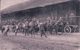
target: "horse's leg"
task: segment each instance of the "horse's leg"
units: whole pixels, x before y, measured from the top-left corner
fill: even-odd
[[[26,29],[25,31],[25,35],[28,35],[29,37],[30,31],[29,33],[29,29]]]
[[[25,35],[26,37],[26,33],[25,31]]]
[[[7,36],[8,34],[9,29],[8,29],[4,32],[4,36]]]
[[[24,33],[26,37],[27,32],[26,34],[26,30],[24,30]]]
[[[15,32],[15,36],[17,36],[17,32]]]
[[[36,29],[33,29],[33,34],[35,38],[36,33]]]
[[[47,35],[45,34],[46,39],[47,37]]]
[[[31,37],[33,37],[33,33],[31,32],[30,31]]]
[[[55,33],[58,34],[58,30],[56,29],[55,28]]]
[[[18,30],[15,31],[15,36],[17,36],[17,35],[18,31],[17,33]]]
[[[53,34],[52,28],[51,30],[49,30],[50,35],[54,35]]]
[[[2,29],[1,32],[2,33],[5,31]]]
[[[47,36],[45,32],[43,32],[41,33],[41,37],[44,35],[47,39]]]
[[[46,31],[43,32],[43,33],[46,38],[47,38]]]
[[[43,34],[44,33],[40,32],[42,38],[43,35]]]
[[[51,36],[53,34],[52,29],[53,28],[49,28],[49,32]]]
[[[4,36],[7,36],[7,32],[4,32]]]
[[[33,38],[34,34],[34,31],[32,27],[31,31],[31,35]]]
[[[34,37],[34,31],[33,29],[31,33],[32,37]]]
[[[41,38],[44,34],[45,35],[44,31],[41,31]]]
[[[30,29],[29,33],[32,38],[32,30]]]
[[[6,34],[7,36],[9,31],[10,31],[9,27],[6,32]]]
[[[26,33],[29,37],[29,35],[30,33],[28,29]]]
[[[54,26],[55,33],[57,36],[58,31],[58,27],[56,26]]]
[[[26,37],[26,29],[25,30],[23,27],[22,32]]]

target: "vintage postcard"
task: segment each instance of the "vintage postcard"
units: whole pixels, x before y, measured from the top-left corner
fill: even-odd
[[[80,50],[80,0],[0,0],[0,50]]]

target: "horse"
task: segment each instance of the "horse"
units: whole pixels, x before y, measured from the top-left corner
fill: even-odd
[[[16,37],[17,33],[24,33],[24,27],[21,26],[23,25],[15,25],[13,28],[13,33],[14,31]]]
[[[46,30],[45,23],[40,23],[39,29],[41,37],[44,35],[46,37],[47,37],[46,34]]]
[[[9,25],[6,25],[2,26],[2,32],[4,36],[7,36],[10,29],[9,30]]]

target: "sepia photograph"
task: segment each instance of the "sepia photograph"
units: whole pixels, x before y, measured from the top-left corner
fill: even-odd
[[[0,0],[0,50],[80,50],[80,0]]]

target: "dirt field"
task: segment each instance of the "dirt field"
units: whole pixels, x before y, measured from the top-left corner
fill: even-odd
[[[0,33],[0,50],[80,50],[80,33],[75,34],[74,32],[74,34],[70,34],[56,35],[48,35],[48,37],[46,38],[44,37],[40,37],[40,35],[37,35],[34,37],[21,35],[15,36],[11,34],[12,35],[6,36],[2,36]]]

